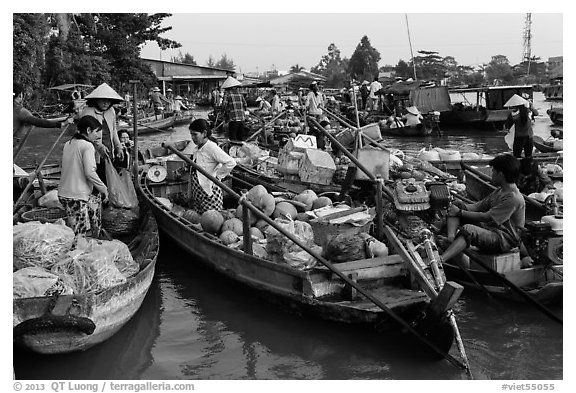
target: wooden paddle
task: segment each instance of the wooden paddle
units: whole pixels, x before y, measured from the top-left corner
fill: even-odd
[[[414,329],[411,325],[390,309],[380,300],[353,281],[322,256],[303,243],[293,234],[288,231],[251,204],[247,199],[242,197],[200,166],[191,160],[169,144],[163,143],[162,145],[178,156],[221,188],[236,199],[245,207],[249,209],[258,218],[263,220],[296,244],[339,277],[348,285],[356,290],[385,312],[402,326],[409,332],[419,339],[423,343],[459,368],[466,368],[463,364],[451,355],[443,351],[434,343]]]
[[[71,124],[72,123],[68,123],[64,128],[44,158],[33,173],[28,178],[29,182],[23,191],[18,199],[14,204],[13,209],[13,215],[18,210],[27,193],[33,185],[34,181],[38,176],[48,158],[51,154],[58,144],[60,140],[68,130]]]

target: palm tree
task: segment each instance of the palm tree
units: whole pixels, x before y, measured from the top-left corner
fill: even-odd
[[[300,66],[299,64],[294,64],[290,69],[290,73],[295,73],[299,72],[306,69],[305,68],[305,67]]]

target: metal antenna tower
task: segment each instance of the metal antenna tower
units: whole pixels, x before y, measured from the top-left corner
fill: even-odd
[[[528,64],[527,71],[527,75],[529,75],[530,69],[530,64],[532,56],[531,53],[531,23],[532,25],[531,17],[531,13],[527,13],[525,19],[525,24],[523,36],[523,47],[522,62],[527,60]]]

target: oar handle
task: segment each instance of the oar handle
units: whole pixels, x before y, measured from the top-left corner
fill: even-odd
[[[196,163],[176,149],[170,144],[164,143],[161,145],[174,153],[236,199],[245,207],[251,210],[258,218],[263,220],[275,229],[304,250],[310,255],[325,266],[340,278],[347,284],[356,290],[389,315],[393,319],[403,326],[407,330],[419,339],[423,343],[458,367],[465,368],[460,362],[449,354],[443,351],[435,344],[427,338],[416,331],[412,326],[370,293],[349,278],[322,256],[300,241],[295,235],[290,233],[254,206],[247,200],[231,189],[218,179]]]

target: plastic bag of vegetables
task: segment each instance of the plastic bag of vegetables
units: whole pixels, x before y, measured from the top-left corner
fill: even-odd
[[[13,226],[13,256],[14,270],[18,270],[25,267],[38,266],[49,270],[56,262],[60,260],[62,255],[69,251],[72,247],[75,236],[73,230],[65,225],[61,224],[43,223],[36,221],[23,223]]]

